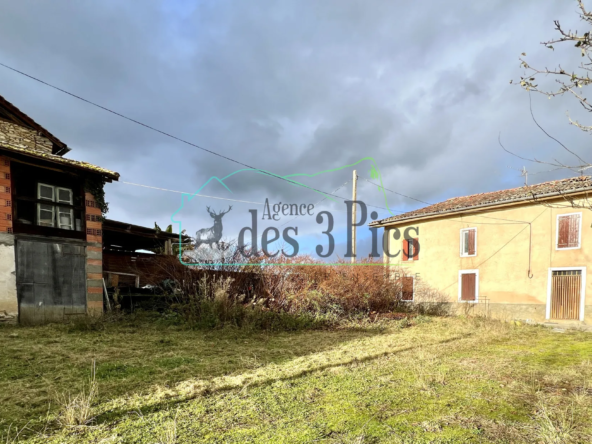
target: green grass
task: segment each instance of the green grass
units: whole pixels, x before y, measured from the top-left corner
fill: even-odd
[[[432,443],[541,442],[545,443],[590,442],[592,434],[592,335],[580,332],[555,333],[542,327],[518,326],[476,319],[448,318],[420,318],[409,324],[397,320],[371,328],[351,328],[283,333],[259,333],[230,329],[197,331],[135,319],[109,324],[101,331],[78,329],[62,325],[35,327],[0,327],[2,354],[0,362],[0,435],[4,443],[11,424],[10,438],[28,423],[19,442],[184,443],[188,442],[327,443]],[[99,396],[94,405],[94,421],[88,426],[60,427],[56,394],[79,393],[89,379],[91,360],[95,359]]]

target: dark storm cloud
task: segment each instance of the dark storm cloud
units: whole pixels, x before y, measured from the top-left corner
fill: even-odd
[[[523,51],[543,62],[553,55],[537,43],[553,35],[553,19],[573,23],[577,18],[567,1],[545,4],[536,1],[442,2],[362,1],[358,0],[229,2],[225,1],[68,2],[23,0],[4,4],[0,18],[0,60],[112,109],[252,166],[280,174],[311,173],[339,167],[369,156],[376,158],[386,187],[431,203],[455,195],[521,185],[519,176],[506,166],[521,167],[522,162],[502,152],[496,140],[500,130],[509,148],[543,158],[565,155],[533,125],[528,112],[528,95],[508,82],[520,76],[517,57]],[[223,176],[243,167],[158,134],[0,68],[0,93],[74,148],[69,157],[93,162],[122,173],[122,180],[182,191],[196,191],[211,175]],[[180,203],[180,195],[119,184],[107,186],[112,217],[150,226],[156,220],[165,225]],[[269,199],[317,203],[321,195],[262,175],[242,173],[228,181],[232,195],[219,185],[208,186],[202,193],[260,202]],[[569,103],[536,97],[533,103],[542,123],[565,143],[579,148],[587,140],[567,125],[564,113]],[[203,206],[223,209],[228,202],[200,199],[187,210],[192,231],[211,222]],[[329,193],[351,178],[351,168],[302,182]],[[384,197],[373,185],[360,181],[360,195],[367,203],[385,207]],[[388,193],[389,207],[407,211],[422,204]],[[237,203],[233,211],[243,219],[228,222],[228,231],[241,228],[250,205]],[[370,178],[370,164],[357,166],[361,178]],[[315,229],[314,220],[301,220],[303,232]],[[343,204],[324,201],[322,207],[342,211]],[[532,177],[542,180],[558,177],[555,172]],[[336,194],[350,197],[349,185]]]

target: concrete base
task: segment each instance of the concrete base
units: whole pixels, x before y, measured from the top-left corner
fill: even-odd
[[[581,326],[592,325],[592,305],[585,306],[584,315],[584,322],[576,321],[550,320],[546,320],[546,304],[514,304],[492,303],[472,303],[445,302],[437,304],[441,314],[476,316],[480,316],[507,321],[521,321],[527,323],[573,324]]]
[[[15,260],[14,237],[12,234],[4,233],[0,233],[0,322],[15,322],[18,318],[18,302],[16,286],[16,271]]]
[[[529,323],[540,323],[546,321],[546,308],[545,304],[513,304],[491,303],[452,303],[452,311],[458,315],[462,314],[488,317],[505,321],[518,320]]]

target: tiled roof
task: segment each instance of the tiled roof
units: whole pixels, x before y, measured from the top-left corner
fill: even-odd
[[[370,225],[380,225],[422,218],[428,216],[436,216],[442,214],[464,212],[476,207],[483,207],[507,204],[511,202],[534,200],[557,194],[571,194],[588,190],[592,191],[592,180],[590,176],[583,176],[553,181],[516,188],[453,198],[423,208],[370,223]]]
[[[81,161],[74,160],[62,157],[57,155],[15,146],[7,143],[0,143],[0,150],[5,150],[31,157],[44,160],[55,163],[69,166],[91,172],[98,173],[112,180],[116,180],[120,177],[119,173]]]

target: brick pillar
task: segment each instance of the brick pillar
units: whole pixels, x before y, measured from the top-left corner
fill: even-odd
[[[88,314],[100,315],[103,311],[103,285],[102,280],[103,276],[102,263],[102,224],[101,220],[102,214],[100,209],[96,207],[96,202],[93,195],[85,192],[86,226],[86,234],[87,246],[86,250],[87,262],[87,308]]]
[[[4,156],[0,156],[0,232],[8,233],[12,233],[13,226],[12,217],[11,173],[10,159]]]

